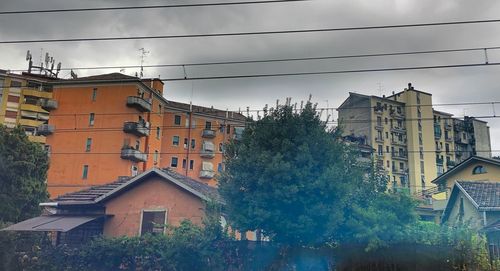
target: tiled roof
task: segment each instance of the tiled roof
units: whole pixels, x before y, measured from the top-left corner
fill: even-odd
[[[140,80],[138,77],[131,76],[120,73],[110,73],[108,74],[104,74],[92,76],[82,77],[77,78],[73,79],[67,79],[63,81],[95,81],[114,80]]]
[[[56,198],[54,201],[59,202],[65,201],[68,202],[78,202],[76,201],[94,202],[98,198],[105,195],[118,187],[122,186],[130,180],[130,178],[121,178],[114,182],[108,184],[96,186],[83,190],[62,195]]]
[[[154,168],[134,177],[122,177],[116,181],[108,184],[96,186],[83,190],[59,196],[54,200],[57,204],[64,205],[96,204],[117,195],[120,192],[150,178],[151,174],[155,174],[165,180],[171,182],[193,194],[204,199],[213,199],[222,203],[222,200],[216,188],[207,185],[190,178],[177,173],[170,169],[160,169]]]
[[[207,196],[207,197],[215,199],[220,201],[222,199],[221,198],[216,188],[207,185],[203,183],[197,181],[186,176],[180,174],[169,168],[165,168],[167,169],[160,169],[164,172],[170,176],[182,182],[192,188],[192,189],[197,191]]]
[[[457,181],[457,182],[463,190],[476,204],[478,209],[496,208],[500,208],[500,182],[474,181]]]
[[[191,106],[192,108],[192,112],[195,113],[200,113],[225,118],[226,116],[227,111],[223,110],[200,106],[187,104],[168,100],[168,106],[179,109],[185,111],[189,111]],[[232,112],[228,112],[228,118],[230,119],[243,121],[247,120],[245,116],[239,113]]]

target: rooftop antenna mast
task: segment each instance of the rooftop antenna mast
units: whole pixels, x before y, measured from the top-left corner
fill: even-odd
[[[140,48],[139,51],[141,51],[141,63],[140,74],[140,78],[144,77],[143,76],[143,66],[145,59],[146,55],[150,53],[150,51],[146,51],[145,48]]]
[[[32,73],[33,68],[34,69],[38,69],[39,70],[39,74],[42,75],[50,77],[57,78],[59,73],[61,69],[61,65],[60,61],[57,65],[55,70],[54,71],[54,66],[56,62],[54,58],[55,57],[50,56],[48,52],[45,55],[44,61],[40,61],[40,65],[38,66],[33,65],[33,58],[31,52],[28,50],[26,54],[26,61],[28,61],[28,73]]]

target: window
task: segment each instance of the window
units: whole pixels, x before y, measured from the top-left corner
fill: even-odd
[[[158,150],[155,150],[154,153],[154,164],[157,164],[159,159],[159,154]]]
[[[386,153],[389,153],[389,146],[386,146]]]
[[[93,88],[91,100],[94,101],[96,101],[97,93],[97,88]]]
[[[388,139],[389,137],[389,136],[388,132],[385,132],[385,138]]]
[[[166,211],[164,210],[145,210],[142,212],[141,229],[141,235],[148,234],[146,233],[155,234],[163,234],[165,229],[166,219]]]
[[[160,139],[161,134],[161,130],[160,127],[157,127],[156,130],[156,138],[159,139]]]
[[[95,113],[90,113],[89,118],[89,126],[93,126],[95,121]]]
[[[88,177],[88,172],[89,166],[87,165],[85,165],[83,166],[82,179],[87,179]]]
[[[187,166],[187,160],[185,159],[183,159],[182,163],[182,167],[184,170]]]
[[[378,155],[383,155],[383,146],[382,145],[378,145]]]
[[[419,132],[419,145],[423,145],[422,136],[421,132],[420,134]]]
[[[196,142],[195,139],[191,139],[191,147],[193,150],[196,146]]]
[[[219,152],[223,152],[223,143],[219,143]]]
[[[385,123],[387,126],[388,122],[388,118],[385,118]]]
[[[475,167],[474,168],[472,172],[472,174],[480,174],[487,173],[486,168],[484,166],[480,165],[479,165]]]
[[[92,138],[87,138],[86,143],[85,151],[88,152],[92,151],[91,150]]]
[[[171,160],[171,167],[176,168],[178,164],[178,158],[176,157],[172,157]]]
[[[135,150],[139,150],[140,148],[140,140],[136,140],[135,149]]]
[[[226,128],[226,134],[230,134],[230,130],[231,126],[228,124]]]
[[[423,151],[423,147],[419,147],[419,149],[420,159],[423,160],[424,158]]]
[[[138,167],[135,165],[134,164],[131,168],[131,176],[135,176],[138,175]]]
[[[179,146],[179,140],[180,140],[179,136],[173,136],[172,141],[172,145],[175,146]]]
[[[386,164],[387,168],[390,168],[390,161],[388,160],[387,159]]]
[[[377,133],[377,139],[382,140],[383,140],[382,133],[383,132],[378,130]]]
[[[194,166],[194,160],[190,160],[189,167],[190,170],[193,170]]]
[[[158,112],[156,113],[161,114],[162,114],[162,105],[160,104],[158,104]],[[180,125],[180,122],[179,123]]]
[[[210,121],[206,121],[205,125],[205,129],[210,130],[212,129],[212,123]]]
[[[20,87],[22,86],[22,82],[18,81],[13,81],[12,79],[10,86],[13,87]]]
[[[174,118],[174,124],[176,125],[180,125],[181,123],[181,116],[179,115],[175,115]],[[189,126],[188,122],[187,125]],[[186,121],[188,121],[187,118]]]
[[[377,126],[381,126],[382,124],[382,118],[381,117],[377,117]]]
[[[183,143],[184,149],[186,149],[188,148],[188,138],[184,138],[184,145]]]
[[[218,163],[218,167],[217,168],[218,172],[222,172],[223,171],[223,167],[222,163]]]
[[[424,161],[420,161],[420,164],[421,174],[425,174],[424,163]]]

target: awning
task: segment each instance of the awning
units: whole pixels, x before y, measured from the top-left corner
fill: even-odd
[[[53,215],[51,216],[41,216],[29,219],[10,226],[1,230],[2,231],[51,231],[66,232],[79,226],[102,217],[102,215],[94,216],[61,216]]]

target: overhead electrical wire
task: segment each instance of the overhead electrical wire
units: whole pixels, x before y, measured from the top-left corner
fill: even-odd
[[[466,48],[448,49],[428,50],[418,51],[396,52],[381,53],[361,54],[336,55],[332,56],[305,57],[301,58],[281,58],[269,59],[222,61],[192,63],[166,64],[136,65],[108,66],[80,67],[75,67],[63,68],[60,70],[91,70],[114,69],[141,68],[183,67],[199,66],[220,65],[247,64],[282,62],[308,61],[315,60],[343,59],[356,58],[382,57],[408,55],[431,54],[443,53],[464,52],[491,50],[496,50],[500,49],[500,46],[493,46],[491,47],[476,47]],[[18,72],[27,70],[23,69],[15,69],[10,71]]]
[[[446,26],[470,24],[496,23],[500,22],[500,19],[486,19],[484,20],[452,21],[446,22],[419,23],[409,24],[384,25],[351,27],[326,28],[308,29],[284,30],[262,31],[238,32],[209,33],[201,34],[187,34],[169,35],[147,36],[110,37],[71,38],[45,39],[21,40],[0,40],[0,44],[42,43],[69,42],[100,41],[134,40],[168,39],[198,38],[221,37],[250,36],[267,35],[289,34],[312,33],[320,33],[346,31],[372,30],[389,29],[420,27]]]
[[[465,102],[445,103],[423,104],[406,104],[401,106],[402,108],[405,107],[452,107],[468,105],[495,105],[500,104],[500,101],[481,101],[479,102]],[[50,117],[65,117],[84,116],[88,116],[89,113],[93,113],[97,116],[124,115],[143,115],[147,113],[137,112],[132,113],[130,112],[117,112],[97,113],[88,111],[88,113],[74,113],[54,114],[50,114]],[[170,109],[162,112],[156,111],[146,112],[152,114],[163,114],[167,111],[172,114],[179,113],[187,113],[190,111],[182,111],[174,112],[175,109],[169,108]],[[316,107],[315,111],[319,112],[323,111],[324,112],[336,110],[340,109],[340,107]],[[247,110],[219,110],[213,109],[217,111],[243,115],[247,112]],[[350,106],[343,108],[350,109],[373,109],[378,107],[376,106]],[[210,114],[211,108],[206,108],[207,112],[203,111],[198,111],[194,110],[190,113],[197,114]],[[264,113],[264,109],[248,109],[248,113],[249,112],[260,112]],[[399,102],[386,97],[387,98],[377,97],[383,101],[385,100],[388,102]],[[496,115],[494,116],[479,116],[478,118],[484,117],[485,118],[494,117],[498,117]],[[294,111],[298,111],[302,110],[291,105]],[[271,111],[271,108],[267,108],[268,112]],[[0,114],[0,117],[6,115],[4,114]],[[427,118],[424,120],[431,120],[433,119]],[[278,105],[281,107],[284,105]],[[232,119],[229,116],[228,119]],[[451,116],[450,119],[454,119]]]
[[[59,13],[78,12],[101,11],[125,10],[148,9],[155,9],[178,8],[205,7],[228,6],[246,5],[263,4],[288,3],[301,2],[305,2],[316,1],[314,0],[263,0],[261,1],[251,1],[229,2],[200,3],[182,4],[159,5],[139,6],[104,7],[83,8],[61,9],[32,10],[28,10],[0,11],[0,15],[28,14],[51,13]]]

